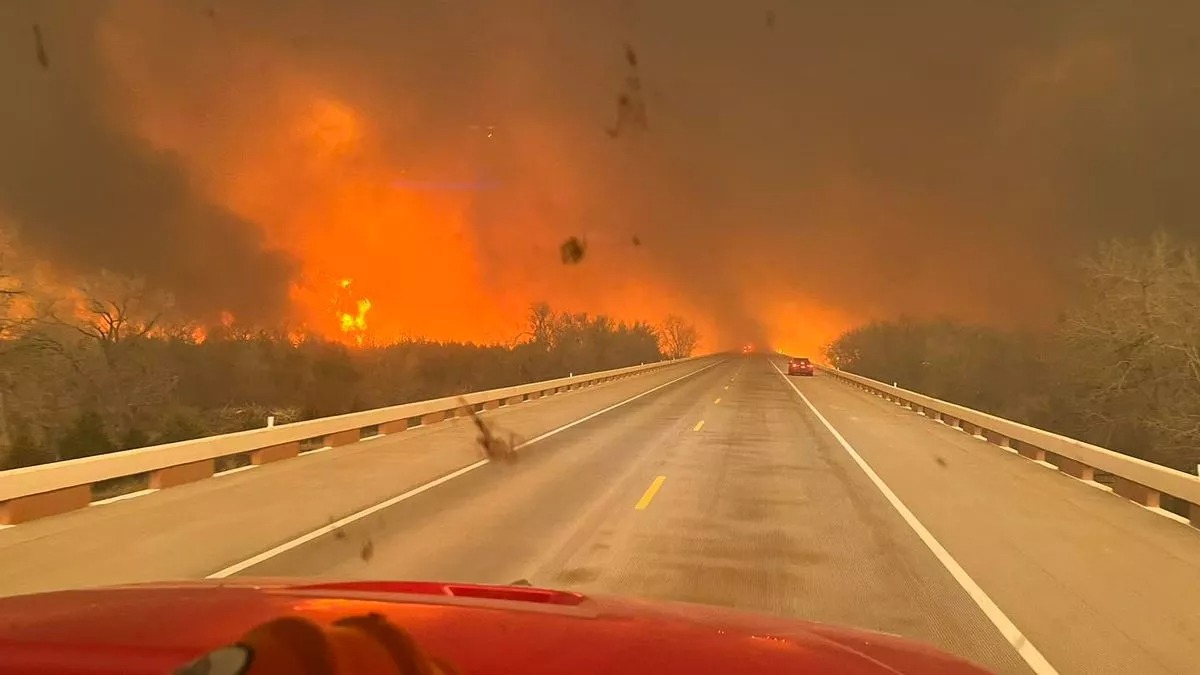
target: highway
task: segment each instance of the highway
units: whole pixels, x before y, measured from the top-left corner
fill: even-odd
[[[524,579],[538,585],[607,594],[705,603],[875,629],[925,641],[1004,673],[1192,673],[1200,659],[1200,537],[1194,529],[826,377],[788,378],[780,373],[781,358],[753,355],[714,358],[487,412],[488,422],[530,440],[514,465],[481,463],[468,420],[458,419],[0,530],[0,594],[167,578],[300,576],[339,579],[405,578],[501,583]]]

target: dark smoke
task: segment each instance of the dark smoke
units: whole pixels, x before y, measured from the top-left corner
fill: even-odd
[[[1147,0],[918,1],[736,2],[713,0],[317,2],[216,3],[217,22],[198,4],[180,2],[143,57],[156,64],[174,92],[209,87],[196,63],[252,45],[266,48],[370,117],[399,163],[430,180],[495,182],[497,189],[477,193],[471,215],[488,285],[497,289],[535,272],[554,287],[597,285],[597,269],[617,279],[637,274],[680,291],[721,329],[720,341],[737,345],[766,338],[763,298],[802,298],[858,317],[944,314],[1004,323],[1035,323],[1054,316],[1074,260],[1103,239],[1164,229],[1190,239],[1200,232],[1200,198],[1192,167],[1200,151],[1200,3]],[[13,102],[3,109],[3,200],[50,253],[80,265],[116,258],[176,285],[204,284],[213,299],[253,288],[263,301],[280,297],[286,267],[247,235],[254,230],[194,196],[177,164],[130,139],[103,106],[104,74],[89,60],[86,3],[63,4],[73,16],[27,13],[5,23],[3,71]],[[590,247],[583,264],[563,267],[546,254],[569,236],[587,237]],[[614,134],[614,104],[650,122],[635,132]],[[28,35],[34,22],[42,27],[51,68],[40,69]],[[195,37],[216,25],[224,39],[211,44]],[[471,128],[495,127],[485,146]],[[219,249],[233,260],[213,266]],[[637,107],[628,87],[636,75]]]
[[[486,53],[497,62],[521,64],[494,72],[486,105],[499,109],[508,130],[549,119],[566,149],[560,157],[576,176],[574,201],[555,217],[580,221],[590,231],[653,234],[657,271],[716,314],[726,342],[763,335],[756,297],[798,295],[862,318],[903,313],[955,315],[1001,323],[1038,323],[1054,317],[1076,261],[1102,239],[1166,229],[1193,239],[1200,230],[1200,191],[1194,188],[1194,161],[1200,151],[1200,4],[1114,0],[977,3],[943,0],[909,3],[821,2],[778,5],[683,1],[638,3],[633,13],[619,3],[524,3],[520,35],[487,34]],[[627,74],[626,43],[634,49],[650,128],[636,138],[607,139],[599,134]],[[536,157],[514,145],[500,162],[508,174],[547,181],[563,166],[538,167]],[[488,211],[500,232],[512,205],[498,204]],[[768,8],[777,19],[769,29],[761,19]],[[589,263],[603,264],[598,248]]]
[[[183,310],[211,316],[225,309],[250,320],[276,318],[286,310],[288,284],[294,265],[286,256],[266,249],[255,226],[198,194],[180,162],[132,135],[111,98],[111,82],[98,46],[98,29],[108,3],[61,3],[6,3],[0,11],[0,81],[6,89],[0,111],[0,212],[16,225],[24,248],[63,268],[83,274],[104,269],[145,278],[150,285],[173,292]],[[32,24],[36,41],[29,39]]]

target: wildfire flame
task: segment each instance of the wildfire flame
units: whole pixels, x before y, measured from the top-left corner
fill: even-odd
[[[724,331],[703,300],[690,300],[684,286],[671,283],[650,246],[621,237],[605,243],[596,233],[588,264],[563,266],[554,250],[567,235],[583,234],[563,225],[594,207],[594,171],[561,136],[560,119],[531,110],[512,113],[529,129],[519,142],[493,131],[511,120],[475,120],[481,128],[464,135],[457,126],[426,126],[433,108],[404,94],[394,106],[384,96],[366,95],[320,69],[307,68],[255,34],[240,35],[234,47],[254,58],[233,58],[207,48],[208,31],[179,30],[180,39],[192,40],[165,65],[154,59],[162,31],[145,26],[191,26],[195,17],[174,3],[118,4],[106,16],[103,44],[107,61],[123,92],[134,92],[131,131],[184,164],[206,196],[262,230],[263,243],[293,255],[300,264],[291,294],[293,316],[307,331],[349,344],[384,343],[409,337],[506,344],[522,332],[529,304],[543,300],[559,311],[605,314],[616,320],[656,322],[675,312],[697,323],[703,348],[713,348]],[[177,73],[217,72],[198,85],[200,97],[216,97],[231,113],[218,122],[197,116],[202,112],[177,95]],[[801,324],[780,324],[802,341],[811,322],[803,315]],[[502,189],[475,190],[476,185],[497,186],[495,175],[522,176]],[[564,195],[551,210],[544,207],[544,194]],[[402,138],[406,149],[401,158],[390,148]],[[486,152],[478,145],[488,135]]]
[[[357,301],[358,311],[355,315],[344,313],[341,316],[341,327],[344,332],[365,331],[367,326],[366,321],[366,313],[371,309],[371,303],[369,299],[362,299]]]
[[[372,304],[368,298],[362,298],[355,301],[356,312],[352,313],[343,311],[338,312],[340,327],[342,332],[353,337],[357,345],[362,346],[365,340],[367,327],[366,315],[370,311]],[[341,280],[339,286],[348,293],[352,280],[347,278]]]

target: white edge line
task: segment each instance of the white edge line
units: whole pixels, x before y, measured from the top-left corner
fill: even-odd
[[[1069,479],[1109,493],[1121,498],[1127,499],[1116,494],[1112,487],[1090,480],[1081,479],[1062,472],[1059,467],[1045,460],[1036,460],[1028,459],[1035,464],[1058,472],[1063,476]],[[1159,507],[1149,507],[1132,500],[1127,500],[1136,506],[1140,506],[1156,514],[1186,525],[1191,525],[1190,519]],[[1021,456],[1017,449],[1007,446],[1001,446],[993,442],[985,436],[974,435],[974,437],[1015,455]],[[941,418],[929,418],[939,423],[946,424]],[[856,383],[838,378],[842,382]],[[919,415],[925,415],[924,411],[917,411]],[[961,431],[960,427],[950,427]]]
[[[1135,503],[1137,505],[1160,516],[1188,525],[1190,525],[1190,521],[1188,518],[1167,510],[1160,507],[1153,507]]]
[[[225,578],[328,534],[356,521],[409,499],[477,469],[489,463],[488,459],[482,459],[410,490],[333,522],[206,576],[205,579],[220,579]],[[720,364],[723,360],[705,366],[600,410],[539,435],[517,446],[516,449],[524,448],[551,437],[569,429]]]
[[[88,506],[97,506],[109,504],[134,498],[151,494],[157,492],[158,488],[148,488],[131,492],[91,502]]]
[[[237,473],[256,468],[262,465],[251,464],[247,464],[222,471],[214,473],[212,477],[218,477]]]
[[[772,361],[771,365],[838,442],[931,551],[1008,642],[1037,675],[1057,675],[1057,671],[994,602],[886,484],[861,456]]]
[[[611,411],[687,378],[716,366],[725,361],[718,361],[713,363],[662,384],[598,411],[537,436],[517,446],[517,449],[523,448],[538,442]]]

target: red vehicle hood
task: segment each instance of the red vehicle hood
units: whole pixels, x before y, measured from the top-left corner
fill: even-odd
[[[358,582],[338,583],[236,580],[231,582],[187,582],[66,591],[0,599],[0,673],[161,675],[214,648],[234,642],[255,625],[283,615],[301,615],[323,623],[353,614],[379,613],[410,632],[430,654],[453,663],[465,675],[636,674],[673,675],[765,673],[825,673],[875,675],[903,673],[977,675],[988,671],[924,645],[893,636],[696,605],[594,597],[537,588],[420,582]]]

